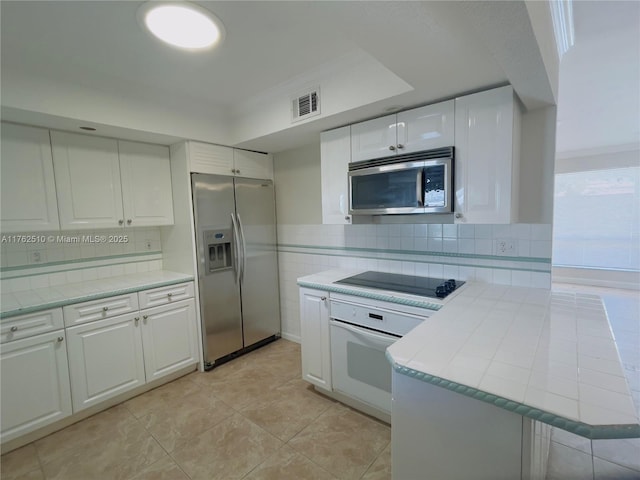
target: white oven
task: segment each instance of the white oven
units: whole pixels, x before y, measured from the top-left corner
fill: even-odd
[[[421,323],[424,317],[349,302],[332,300],[330,325],[331,333],[331,357],[333,390],[388,414],[391,412],[391,366],[385,356],[386,348]]]

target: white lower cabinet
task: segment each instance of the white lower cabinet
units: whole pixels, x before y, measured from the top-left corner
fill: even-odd
[[[74,412],[87,408],[145,383],[145,374],[141,332],[139,324],[139,313],[135,312],[66,329],[68,333],[69,364]]]
[[[326,390],[332,390],[330,348],[329,315],[329,296],[328,292],[312,289],[300,288],[301,332],[302,375],[303,379]]]
[[[142,334],[146,380],[151,381],[181,369],[197,362],[197,337],[194,299],[190,299],[141,311],[142,321]]]
[[[69,362],[74,411],[84,409],[137,387],[197,363],[197,337],[194,299],[188,299],[130,313],[69,328]]]
[[[3,344],[0,359],[2,402],[1,407],[1,439],[3,443],[16,438],[68,416],[72,411],[65,333],[62,329]]]

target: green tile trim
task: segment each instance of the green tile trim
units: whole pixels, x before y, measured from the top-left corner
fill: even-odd
[[[472,254],[449,252],[419,251],[415,250],[382,249],[363,247],[345,247],[304,245],[279,243],[278,248],[320,249],[334,251],[359,252],[376,253],[395,254],[425,256],[431,256],[480,260],[506,261],[532,263],[538,263],[551,265],[551,258],[543,257],[495,256],[497,255]]]
[[[108,266],[123,265],[162,259],[162,251],[152,251],[140,253],[127,254],[99,257],[95,257],[55,262],[0,268],[0,277],[4,279],[12,279],[67,272],[69,271],[98,268],[102,266]],[[1,276],[4,273],[25,270],[45,269],[57,266],[67,266],[70,265],[79,265],[74,268],[61,269],[49,272],[27,273],[23,275],[18,275],[6,277]],[[124,261],[97,266],[96,265],[84,266],[79,266],[82,264],[115,260],[123,260],[128,259],[130,261]],[[155,259],[137,258],[146,256],[159,256]]]
[[[605,425],[596,426],[573,420],[518,402],[513,401],[484,391],[399,365],[395,362],[387,350],[386,356],[395,371],[420,381],[434,385],[498,407],[506,410],[553,426],[592,440],[603,439],[640,438],[640,424]]]
[[[377,293],[373,293],[359,290],[354,290],[347,288],[340,287],[330,284],[320,284],[302,281],[298,281],[297,284],[302,287],[350,295],[404,305],[438,311],[442,307],[441,305],[428,302],[418,301]]]
[[[114,290],[109,290],[104,292],[77,296],[54,302],[50,302],[3,312],[0,313],[0,319],[2,319],[24,314],[32,313],[53,308],[63,307],[69,305],[88,301],[95,300],[147,290],[155,288],[173,285],[187,282],[195,280],[193,276],[189,276],[181,279],[167,280],[159,281],[127,288]]]
[[[511,271],[521,271],[535,273],[542,273],[551,274],[551,263],[545,264],[546,268],[537,269],[535,268],[526,268],[519,266],[487,265],[485,264],[444,261],[444,257],[432,260],[428,259],[381,257],[361,254],[357,254],[357,249],[352,253],[345,252],[343,255],[336,253],[343,249],[338,248],[334,251],[330,252],[323,252],[324,247],[308,247],[310,250],[314,248],[319,251],[304,251],[288,250],[285,248],[278,248],[278,253],[287,253],[311,255],[318,255],[348,258],[360,258],[376,260],[398,261],[403,262],[409,261],[417,263],[438,263],[446,265],[461,267],[478,268]],[[513,257],[491,257],[494,259],[501,259],[501,262]],[[430,252],[422,252],[420,255],[424,257],[428,256]],[[404,255],[413,255],[408,250]],[[512,262],[519,260],[515,260],[509,260]],[[293,249],[298,247],[289,247]],[[473,259],[478,261],[478,258]]]

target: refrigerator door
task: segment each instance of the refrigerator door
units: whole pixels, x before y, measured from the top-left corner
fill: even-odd
[[[233,222],[235,213],[233,179],[228,177],[200,174],[192,174],[192,186],[196,231],[196,241],[198,257],[198,271],[205,366],[211,366],[215,360],[243,348],[241,304],[239,283],[240,267],[242,262],[239,236]]]
[[[269,180],[235,179],[236,191],[236,207],[244,253],[241,274],[242,307],[244,326],[244,341],[246,347],[280,332],[280,315],[277,256],[276,247],[275,199],[273,183]]]

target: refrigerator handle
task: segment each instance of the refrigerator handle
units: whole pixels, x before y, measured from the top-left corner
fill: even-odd
[[[241,255],[240,236],[238,227],[235,216],[231,212],[231,217],[233,228],[235,248],[234,263],[235,283],[239,283],[241,271]]]
[[[242,267],[240,277],[240,282],[242,283],[244,279],[244,275],[246,267],[246,244],[244,232],[241,218],[239,214],[237,214],[237,218],[239,227],[241,241],[242,247]]]

